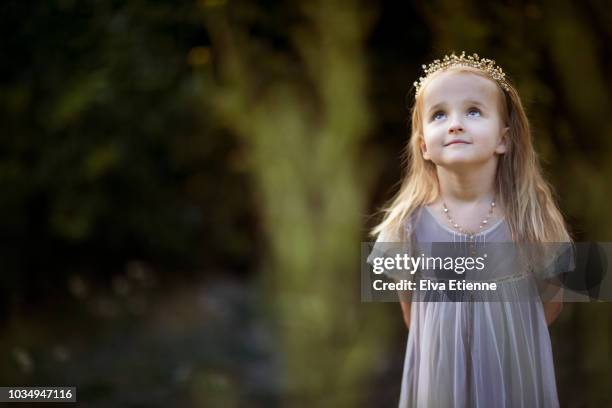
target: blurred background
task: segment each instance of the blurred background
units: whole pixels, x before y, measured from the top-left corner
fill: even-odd
[[[172,1],[65,0],[26,2],[8,0],[1,4],[0,123],[0,240],[0,385],[77,385],[80,407],[397,406],[407,333],[398,305],[359,302],[359,244],[378,219],[376,212],[394,194],[402,174],[401,158],[408,135],[412,85],[424,63],[461,49],[497,60],[518,87],[532,124],[537,150],[576,240],[612,240],[609,205],[612,194],[612,78],[612,9],[603,1],[490,2],[462,1],[399,2],[230,0]],[[609,303],[567,304],[551,331],[560,400],[563,407],[612,407],[612,308]]]

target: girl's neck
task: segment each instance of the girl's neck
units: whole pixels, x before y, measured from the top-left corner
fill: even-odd
[[[441,198],[448,203],[457,203],[462,204],[475,203],[485,201],[491,201],[495,199],[495,183],[496,167],[488,166],[475,171],[470,171],[456,172],[443,167],[437,166],[437,174],[439,183]]]

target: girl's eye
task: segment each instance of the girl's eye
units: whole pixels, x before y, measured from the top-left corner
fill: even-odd
[[[472,108],[468,110],[468,116],[479,116],[481,115],[481,111],[479,109],[475,108]]]
[[[445,113],[441,111],[438,111],[432,115],[432,120],[440,120],[444,118],[445,117]]]

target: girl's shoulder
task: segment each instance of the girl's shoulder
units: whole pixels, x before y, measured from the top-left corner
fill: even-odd
[[[403,224],[404,230],[408,234],[412,233],[418,225],[421,220],[423,212],[427,211],[426,209],[427,205],[421,205],[423,206],[416,207],[405,219]]]

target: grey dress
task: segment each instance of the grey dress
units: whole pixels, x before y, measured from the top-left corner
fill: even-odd
[[[535,279],[521,272],[519,266],[511,264],[516,260],[505,253],[497,259],[490,253],[490,267],[483,272],[492,276],[463,276],[469,279],[498,281],[498,293],[505,301],[427,301],[423,292],[414,292],[411,305],[411,317],[401,387],[399,407],[513,407],[559,407],[549,332],[541,300],[538,295]],[[416,213],[410,226],[414,231],[414,242],[454,242],[460,244],[467,241],[467,237],[457,233],[437,220],[426,206],[425,207]],[[510,231],[503,218],[474,238],[480,243],[510,242]]]

